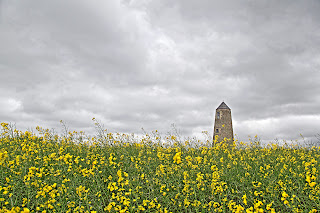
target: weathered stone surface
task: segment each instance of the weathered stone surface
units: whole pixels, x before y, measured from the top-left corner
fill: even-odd
[[[217,142],[220,142],[224,140],[224,138],[227,138],[228,139],[228,143],[231,144],[233,143],[233,130],[232,123],[231,110],[223,101],[218,108],[217,107],[215,116],[214,135],[214,140],[217,136],[218,138]]]

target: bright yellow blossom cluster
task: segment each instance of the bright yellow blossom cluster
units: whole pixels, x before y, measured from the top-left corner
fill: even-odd
[[[100,137],[85,137],[83,132],[69,132],[62,136],[56,135],[46,129],[37,126],[37,134],[30,132],[11,131],[8,124],[2,123],[0,141],[0,212],[118,212],[245,212],[317,212],[320,208],[320,190],[319,181],[320,159],[320,149],[316,147],[294,147],[274,145],[263,147],[252,144],[239,143],[238,145],[228,146],[222,143],[212,147],[206,144],[200,144],[196,147],[190,145],[190,141],[181,142],[174,136],[168,136],[164,142],[158,134],[153,138],[148,134],[140,140],[134,140],[130,135],[107,133]]]

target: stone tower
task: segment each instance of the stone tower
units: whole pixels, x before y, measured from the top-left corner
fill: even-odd
[[[218,108],[217,107],[215,116],[214,133],[214,138],[213,138],[215,141],[215,137],[218,136],[218,142],[220,142],[226,138],[228,139],[228,143],[231,144],[233,143],[233,131],[231,114],[231,110],[223,101]]]

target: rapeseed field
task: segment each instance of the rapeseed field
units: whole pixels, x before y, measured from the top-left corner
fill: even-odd
[[[222,142],[213,147],[209,145],[190,146],[189,141],[180,141],[174,136],[168,136],[164,138],[152,137],[148,135],[135,142],[129,135],[107,133],[102,137],[85,137],[83,133],[69,132],[62,136],[55,135],[48,130],[37,127],[38,134],[10,129],[7,123],[1,123],[2,129],[0,140],[0,212],[163,212],[319,212],[320,208],[319,164],[320,158],[320,149],[316,147],[302,147],[271,145],[264,147],[253,144],[236,143],[231,147]]]

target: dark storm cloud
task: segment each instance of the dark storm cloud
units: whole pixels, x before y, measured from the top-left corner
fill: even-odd
[[[174,122],[184,136],[201,135],[201,130],[207,130],[211,134],[215,109],[223,99],[231,107],[234,121],[234,129],[240,139],[246,140],[248,135],[261,135],[263,140],[271,140],[275,138],[294,139],[301,133],[310,138],[320,131],[315,127],[320,125],[319,114],[320,98],[320,50],[320,1],[208,1],[121,1],[98,1],[94,3],[85,1],[0,1],[0,64],[1,80],[0,89],[1,119],[17,123],[18,127],[25,128],[41,125],[50,128],[59,128],[59,121],[64,119],[71,128],[92,131],[92,117],[98,118],[110,131],[131,132],[139,133],[142,126],[149,131],[157,129],[164,133],[170,130],[170,125]]]

